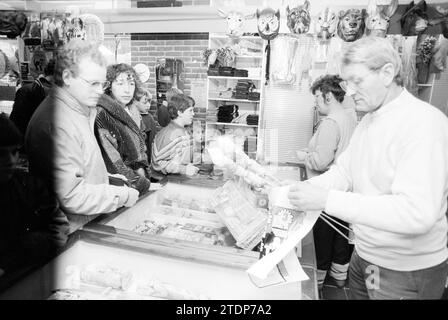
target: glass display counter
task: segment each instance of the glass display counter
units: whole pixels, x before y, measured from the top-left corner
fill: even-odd
[[[100,216],[70,236],[69,243],[58,256],[46,264],[30,272],[19,281],[0,294],[0,299],[139,299],[212,299],[235,300],[318,299],[314,246],[312,234],[303,239],[297,251],[300,262],[310,280],[259,288],[251,280],[245,271],[258,260],[260,253],[235,247],[235,241],[217,215],[210,207],[208,199],[215,189],[224,183],[204,176],[191,179],[177,176],[161,189],[141,198],[134,207],[121,209],[112,214]]]
[[[235,245],[235,241],[219,217],[212,208],[210,200],[215,189],[223,185],[223,180],[213,179],[209,176],[201,175],[191,178],[177,175],[169,177],[168,182],[163,188],[141,199],[134,207],[125,209],[110,215],[101,216],[85,226],[84,230],[115,235],[120,238],[147,243],[161,243],[172,250],[176,248],[175,256],[202,261],[206,261],[246,270],[258,260],[259,255],[257,251],[244,250],[240,249]],[[291,291],[291,295],[265,297],[265,299],[318,299],[318,294],[316,276],[316,265],[313,238],[311,232],[297,248],[299,260],[310,279],[296,284],[300,287],[299,291]],[[300,176],[299,168],[285,168],[274,171],[282,178]],[[257,294],[243,298],[256,300]],[[250,278],[246,275],[243,281],[250,283]],[[260,290],[255,285],[251,284],[255,290]]]
[[[1,294],[0,299],[37,299],[88,300],[106,299],[133,300],[151,300],[168,299],[199,300],[203,299],[228,300],[253,299],[257,300],[298,299],[303,297],[302,288],[298,283],[262,288],[256,287],[249,279],[245,271],[246,267],[258,259],[250,253],[231,249],[217,252],[205,247],[172,246],[174,243],[141,241],[108,233],[81,230],[73,234],[69,244],[64,252],[41,268],[33,272]],[[304,292],[308,297],[310,292]]]

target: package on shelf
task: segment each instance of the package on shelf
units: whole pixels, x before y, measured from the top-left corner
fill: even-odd
[[[251,189],[245,183],[237,183],[230,179],[223,187],[217,189],[214,193],[211,202],[215,210],[221,218],[237,242],[237,245],[244,249],[252,249],[260,242],[264,232],[267,221],[267,214],[266,210],[256,207],[257,197]]]

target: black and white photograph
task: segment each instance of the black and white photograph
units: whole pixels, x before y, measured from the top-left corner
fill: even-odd
[[[3,0],[0,9],[0,300],[145,300],[169,318],[245,317],[280,316],[301,310],[300,300],[313,301],[308,307],[341,313],[333,306],[325,308],[325,301],[343,301],[364,300],[427,300],[448,301],[448,0]]]

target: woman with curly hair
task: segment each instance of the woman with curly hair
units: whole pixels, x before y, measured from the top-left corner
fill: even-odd
[[[110,84],[97,103],[98,114],[95,123],[95,134],[99,143],[107,169],[110,174],[117,174],[125,177],[128,184],[139,191],[140,195],[148,191],[150,184],[148,169],[149,164],[146,152],[145,136],[133,118],[133,113],[131,109],[132,104],[141,85],[139,80],[133,68],[129,64],[120,63],[108,67],[107,72],[107,79]]]
[[[318,175],[328,170],[337,158],[346,148],[357,124],[356,114],[353,108],[345,108],[342,104],[346,93],[341,87],[342,79],[336,75],[325,75],[316,80],[311,87],[311,91],[315,98],[316,105],[320,114],[324,116],[320,122],[316,131],[308,144],[308,148],[297,152],[299,161],[304,163],[308,178]],[[348,241],[339,234],[322,220],[318,219],[313,229],[316,252],[318,285],[322,286],[328,271],[330,276],[338,287],[344,287],[350,258],[350,249]],[[348,226],[344,221],[334,218],[341,224]],[[348,232],[344,228],[342,232],[348,236]]]
[[[155,137],[152,149],[152,154],[151,165],[154,170],[166,174],[170,174],[174,173],[183,174],[191,176],[197,174],[199,169],[192,164],[192,140],[190,135],[185,127],[192,124],[194,113],[193,109],[194,101],[185,95],[181,94],[175,96],[169,101],[167,109],[170,115],[171,120],[168,125],[160,130]]]

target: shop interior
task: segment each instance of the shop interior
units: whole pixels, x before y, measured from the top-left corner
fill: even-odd
[[[19,269],[10,276],[0,276],[0,299],[40,299],[199,300],[203,299],[222,300],[349,300],[348,282],[340,287],[326,279],[323,285],[318,283],[315,246],[311,230],[294,245],[293,255],[301,270],[300,281],[292,281],[282,273],[282,258],[274,265],[276,270],[263,279],[256,279],[246,271],[263,257],[267,226],[272,226],[272,207],[269,198],[241,176],[230,176],[226,170],[220,170],[216,156],[207,152],[210,144],[224,137],[229,139],[234,157],[264,170],[277,182],[285,180],[306,181],[308,173],[296,151],[306,149],[322,118],[317,109],[310,87],[315,80],[326,74],[338,74],[341,51],[351,41],[336,19],[344,19],[343,11],[358,9],[367,20],[366,11],[374,1],[340,0],[336,1],[238,0],[104,0],[90,1],[28,0],[24,1],[1,1],[0,9],[0,113],[11,114],[18,89],[35,81],[70,38],[68,34],[78,32],[87,40],[96,41],[108,65],[122,63],[133,66],[145,90],[150,92],[148,113],[157,121],[159,109],[167,103],[167,91],[177,89],[194,99],[194,117],[189,129],[192,137],[191,162],[199,171],[195,177],[173,174],[151,183],[150,191],[141,197],[134,206],[94,217],[70,234],[66,245],[53,258]],[[400,19],[409,9],[409,0],[399,0],[393,13],[387,18],[388,26],[383,36],[390,40],[402,59],[404,87],[416,97],[432,105],[448,116],[448,68],[437,68],[433,58],[439,43],[448,37],[448,1],[427,0],[425,11],[435,21],[419,34],[404,29]],[[271,39],[260,31],[257,14],[267,7],[280,17],[275,36]],[[310,19],[303,29],[293,25],[292,10],[307,10]],[[8,24],[23,13],[28,21],[17,30]],[[344,108],[353,108],[353,100],[344,98]],[[370,36],[366,26],[358,38]],[[27,170],[28,162],[21,159],[20,168]],[[357,121],[361,121],[365,113],[357,112]],[[163,127],[156,121],[156,133]],[[306,213],[299,213],[306,223]],[[78,18],[83,25],[76,25]]]

